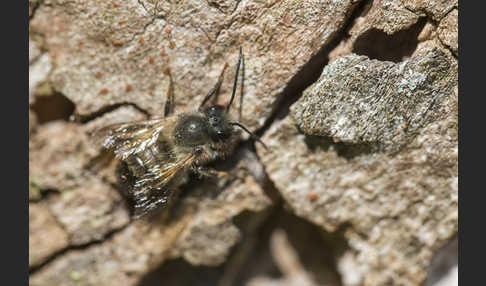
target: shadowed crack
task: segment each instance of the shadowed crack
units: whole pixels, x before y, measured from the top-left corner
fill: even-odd
[[[418,43],[418,36],[423,29],[428,19],[422,16],[416,23],[406,30],[401,30],[391,35],[389,35],[383,31],[376,29],[370,29],[358,37],[354,43],[352,52],[359,55],[365,55],[372,59],[383,61],[401,62],[405,57],[409,57],[416,50]]]
[[[29,15],[30,13],[29,17],[29,21],[34,17],[35,13],[42,3],[43,1],[41,0],[40,0],[33,2],[34,1],[29,1]]]
[[[317,81],[323,69],[329,62],[329,53],[338,46],[340,42],[346,39],[347,33],[355,20],[358,17],[366,10],[368,1],[361,1],[352,8],[351,12],[340,30],[337,31],[330,37],[331,39],[328,44],[324,45],[291,79],[283,91],[278,97],[274,104],[274,108],[265,122],[262,127],[255,132],[258,136],[262,136],[268,130],[275,120],[281,119],[288,115],[290,106],[298,100],[302,96],[302,92],[312,84]]]
[[[166,261],[157,268],[146,275],[136,284],[140,286],[159,285],[160,281],[164,281],[164,285],[217,285],[221,286],[236,285],[246,285],[256,277],[268,277],[272,279],[282,279],[287,273],[281,267],[280,258],[274,255],[272,238],[277,231],[282,231],[286,233],[290,247],[295,250],[304,269],[310,273],[320,285],[342,285],[335,261],[341,254],[349,248],[344,237],[344,232],[349,225],[344,225],[334,233],[329,233],[321,230],[320,227],[290,213],[280,204],[262,212],[257,213],[246,211],[236,216],[234,222],[242,233],[243,238],[233,248],[225,264],[213,267],[192,265],[181,258]],[[187,273],[183,277],[179,273]]]
[[[275,121],[288,115],[290,106],[298,100],[304,90],[318,79],[322,70],[329,62],[328,54],[342,41],[346,38],[347,32],[354,21],[364,10],[368,1],[362,1],[353,8],[352,12],[341,29],[332,35],[332,40],[321,48],[292,78],[284,90],[277,99],[271,114],[267,119],[264,124],[256,133],[261,136],[266,132]],[[114,234],[123,230],[127,225],[109,232],[103,240],[90,242],[86,244],[78,246],[70,246],[54,254],[41,264],[29,269],[30,274],[34,273],[57,258],[71,250],[84,249],[94,245],[102,243],[111,238]],[[130,105],[149,117],[149,113],[133,103],[125,102],[103,107],[97,111],[86,115],[75,115],[75,120],[81,123],[86,123],[115,110],[123,106]],[[222,168],[230,168],[235,166],[248,152],[255,153],[252,139],[240,143],[236,149],[233,156],[227,159]],[[276,188],[274,182],[269,179],[268,175],[264,172],[264,180],[256,180],[262,187],[278,209],[282,206],[282,199],[279,192]],[[212,271],[216,268],[204,267],[198,268],[185,262],[180,260],[177,260],[163,265],[161,269],[172,269],[176,270],[187,268],[191,270],[196,269],[203,271]],[[135,34],[132,40],[138,35],[144,34],[148,26],[154,23],[156,16],[150,22],[145,25],[143,31]],[[268,223],[264,223],[258,227],[258,231],[264,231]],[[169,271],[164,273],[172,275],[178,271]],[[260,165],[261,163],[257,155],[256,160]],[[168,276],[162,275],[165,281]],[[235,9],[236,10],[241,1],[239,1]],[[219,34],[224,28],[217,32]],[[172,267],[166,268],[172,264]],[[138,285],[147,285],[143,283]],[[220,272],[217,268],[215,271]]]
[[[61,93],[55,92],[54,94],[46,96],[38,96],[35,101],[30,107],[32,111],[34,111],[37,117],[39,125],[48,122],[58,120],[69,120],[75,109],[75,106],[73,102]]]
[[[86,249],[92,246],[101,244],[113,237],[117,233],[123,231],[126,227],[130,225],[129,223],[117,228],[116,228],[107,233],[102,239],[98,240],[93,240],[87,243],[79,245],[71,245],[54,253],[46,259],[41,263],[37,265],[31,267],[29,264],[29,276],[34,274],[42,269],[58,258],[63,256],[67,253],[74,250],[81,250]],[[57,224],[63,228],[62,224],[58,222]]]
[[[71,118],[71,120],[80,123],[84,124],[96,119],[97,118],[102,116],[119,108],[126,106],[132,106],[138,111],[142,113],[148,118],[150,117],[150,113],[144,109],[140,107],[134,103],[128,102],[120,102],[122,103],[118,103],[111,105],[103,106],[98,110],[88,114],[79,114],[75,112]]]

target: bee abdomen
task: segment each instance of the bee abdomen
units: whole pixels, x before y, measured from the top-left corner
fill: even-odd
[[[165,164],[171,161],[174,157],[173,150],[169,147],[170,145],[163,141],[160,141],[155,144],[144,150],[136,154],[132,155],[125,159],[128,168],[135,177],[140,177],[146,173],[150,169],[156,166]]]

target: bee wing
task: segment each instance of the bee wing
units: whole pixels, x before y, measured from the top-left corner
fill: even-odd
[[[113,149],[115,156],[123,160],[131,155],[139,152],[154,144],[157,140],[159,134],[165,130],[169,130],[168,126],[172,122],[172,118],[164,118],[162,119],[156,119],[115,124],[107,126],[95,132],[94,135],[95,140],[100,141],[103,146],[107,149]]]
[[[193,154],[188,154],[180,158],[175,161],[153,166],[141,177],[136,180],[130,194],[134,201],[134,218],[139,218],[155,209],[167,204],[174,191],[175,186],[169,184],[178,176],[183,175],[189,167],[193,164],[195,157]]]

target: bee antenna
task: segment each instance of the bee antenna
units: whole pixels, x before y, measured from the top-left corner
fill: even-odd
[[[240,67],[243,56],[242,52],[242,48],[240,45],[239,53],[239,57],[236,69],[235,77],[234,82],[232,94],[230,101],[227,106],[226,109],[226,113],[228,113],[234,99],[236,92],[238,77]]]
[[[268,148],[265,144],[260,138],[250,131],[243,125],[237,122],[230,122],[230,125],[237,126],[239,127],[249,134],[254,140],[259,142],[267,151],[268,149]]]

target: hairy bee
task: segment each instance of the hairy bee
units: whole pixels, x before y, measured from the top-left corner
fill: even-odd
[[[240,123],[232,121],[229,112],[232,103],[235,96],[240,66],[244,60],[241,47],[235,75],[232,95],[229,104],[225,106],[214,104],[206,107],[208,100],[219,92],[224,72],[227,66],[225,65],[219,77],[217,84],[209,91],[196,111],[176,115],[172,115],[174,96],[171,79],[163,118],[110,125],[95,132],[95,137],[99,139],[103,147],[112,151],[121,161],[117,171],[118,179],[126,196],[133,201],[134,209],[133,218],[139,218],[167,204],[174,192],[187,178],[188,173],[192,171],[200,176],[221,176],[224,172],[219,172],[206,166],[209,162],[219,159],[223,159],[232,152],[238,138],[238,127],[249,133],[256,140],[265,145],[245,127]]]

